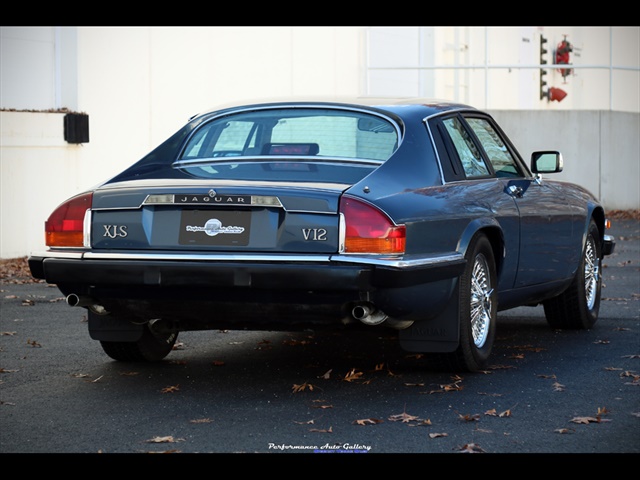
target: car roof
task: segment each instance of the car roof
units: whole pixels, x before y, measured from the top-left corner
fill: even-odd
[[[190,119],[222,113],[230,113],[255,108],[276,108],[299,107],[303,106],[320,107],[362,108],[380,110],[393,113],[401,117],[418,115],[423,118],[448,111],[461,110],[477,110],[476,108],[466,104],[441,99],[410,97],[401,98],[393,97],[288,97],[282,98],[257,99],[241,102],[233,102],[221,105],[195,115]]]

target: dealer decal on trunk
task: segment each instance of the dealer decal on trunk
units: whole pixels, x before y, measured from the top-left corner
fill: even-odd
[[[201,231],[205,232],[209,236],[214,236],[220,234],[240,234],[244,232],[244,227],[234,226],[228,226],[224,227],[220,221],[220,220],[214,218],[207,221],[204,226],[196,226],[186,225],[186,231],[191,232],[197,232]]]

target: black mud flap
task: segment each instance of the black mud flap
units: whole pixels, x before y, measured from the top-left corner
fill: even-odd
[[[134,324],[121,317],[113,317],[109,315],[98,315],[90,311],[88,313],[88,325],[90,337],[94,340],[114,342],[136,342],[141,338],[145,327],[144,325]]]
[[[456,286],[448,304],[439,315],[429,320],[421,322],[417,321],[411,327],[399,331],[399,342],[402,349],[409,352],[430,353],[442,353],[453,352],[458,348],[459,342],[459,330],[460,326],[459,317],[459,285],[456,281]]]

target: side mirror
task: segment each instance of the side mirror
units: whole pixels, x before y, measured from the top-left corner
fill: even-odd
[[[563,158],[561,153],[556,151],[538,151],[531,154],[531,169],[533,173],[557,173],[563,171]]]

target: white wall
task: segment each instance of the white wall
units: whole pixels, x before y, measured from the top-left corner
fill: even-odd
[[[44,250],[44,222],[54,208],[67,198],[93,185],[96,175],[89,175],[94,168],[104,174],[107,168],[103,165],[96,165],[92,158],[82,154],[90,144],[68,146],[63,139],[63,114],[47,113],[0,112],[0,139],[2,143],[0,197],[1,228],[0,233],[0,258],[13,258]],[[502,126],[528,163],[531,151],[543,149],[558,149],[563,153],[565,160],[565,171],[547,178],[575,182],[587,188],[603,202],[606,209],[640,209],[640,140],[637,134],[640,129],[640,115],[621,112],[578,112],[520,111],[490,111]],[[121,167],[112,162],[108,167],[114,170]],[[117,138],[112,142],[117,147]]]
[[[506,131],[517,139],[524,157],[544,139],[553,140],[566,155],[566,178],[582,183],[606,200],[608,208],[638,208],[638,113],[640,109],[640,27],[325,27],[0,27],[0,118],[1,122],[0,149],[0,258],[18,257],[43,248],[43,224],[49,213],[64,199],[117,174],[172,134],[193,114],[217,105],[259,98],[302,96],[350,97],[357,96],[419,96],[449,98],[498,112],[507,121]],[[562,103],[539,101],[538,68],[528,68],[538,62],[540,34],[547,36],[550,53],[566,33],[576,47],[574,62],[589,69],[577,69],[564,86],[557,72],[548,74],[548,84],[560,86],[570,93]],[[81,145],[66,144],[62,138],[63,113],[40,113],[64,108],[89,114],[90,141]],[[575,157],[596,161],[602,179],[589,168],[572,168]],[[540,119],[536,113],[561,111],[566,116]],[[540,131],[530,131],[531,121],[539,123]],[[609,110],[628,115],[606,115]]]

